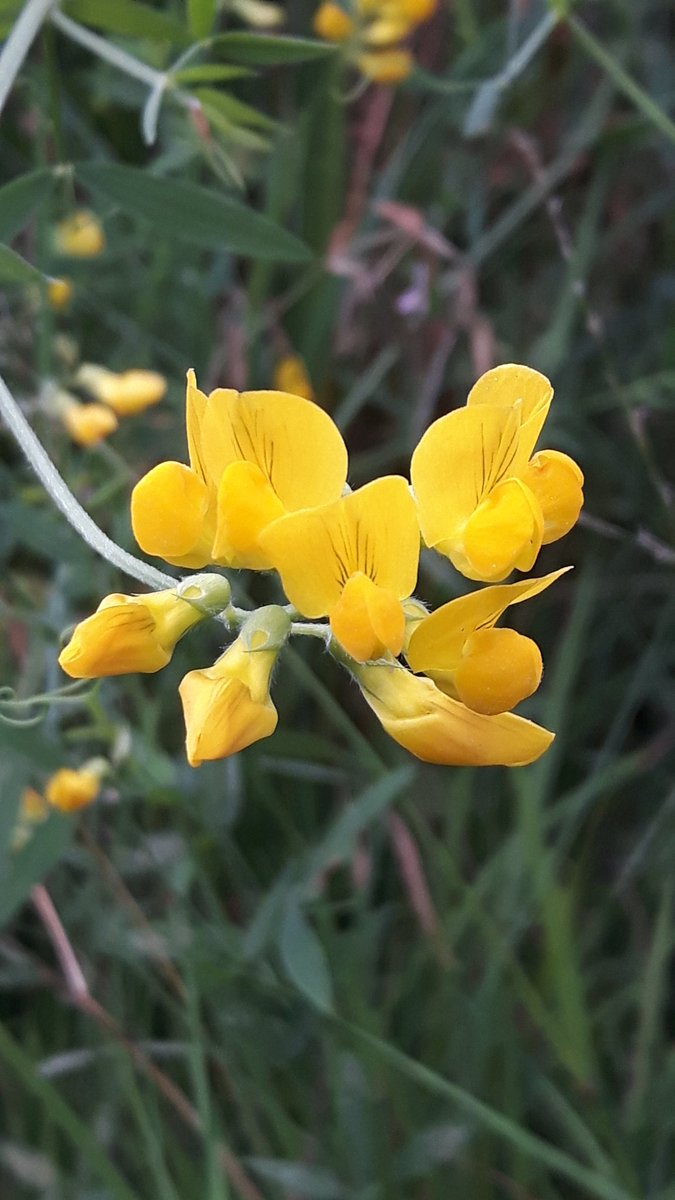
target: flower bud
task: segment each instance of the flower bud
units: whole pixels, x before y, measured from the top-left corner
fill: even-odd
[[[105,233],[96,215],[89,210],[82,209],[76,211],[56,225],[53,232],[54,245],[57,252],[65,256],[84,259],[99,256],[106,246]]]
[[[345,41],[351,37],[355,30],[355,25],[350,15],[338,4],[331,0],[324,0],[315,14],[313,20],[313,30],[320,38],[332,42],[340,42]]]
[[[157,372],[143,369],[132,369],[119,374],[95,364],[83,364],[76,376],[76,382],[89,391],[98,400],[108,405],[120,416],[133,415],[161,401],[166,394],[167,382],[164,376]]]
[[[174,589],[138,596],[112,594],[103,600],[94,614],[76,626],[71,639],[58,658],[62,669],[73,678],[93,678],[137,672],[154,673],[169,663],[176,644],[186,631],[203,619],[204,614],[186,600],[179,598]]]
[[[107,769],[106,761],[96,758],[79,769],[61,768],[48,780],[45,789],[45,798],[48,804],[64,813],[72,813],[90,805],[97,799],[101,786],[101,777]]]
[[[53,278],[48,280],[47,287],[47,296],[49,303],[54,310],[59,311],[66,309],[70,303],[74,291],[74,287],[71,280],[64,278]]]

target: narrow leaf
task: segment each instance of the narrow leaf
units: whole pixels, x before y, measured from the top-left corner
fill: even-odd
[[[300,908],[296,896],[292,894],[287,903],[281,925],[279,946],[282,962],[287,976],[310,1003],[323,1012],[331,1012],[333,1008],[333,989],[325,953],[319,939]]]

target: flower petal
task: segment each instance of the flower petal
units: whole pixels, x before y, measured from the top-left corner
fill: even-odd
[[[212,523],[209,519],[209,491],[200,476],[183,464],[169,461],[158,465],[142,478],[133,490],[131,498],[131,521],[134,535],[139,545],[146,553],[158,556],[175,565],[200,568],[210,562],[211,543],[213,536]]]
[[[454,564],[469,578],[491,582],[503,579],[515,568],[523,571],[531,569],[542,545],[543,521],[540,507],[532,492],[517,479],[509,479],[495,488],[466,524],[460,553],[453,553],[454,547],[445,548],[442,542],[437,549],[449,554]]]
[[[553,450],[544,450],[535,455],[520,477],[538,500],[544,518],[543,544],[549,544],[564,536],[575,525],[584,502],[583,489],[584,475],[573,459],[564,453]]]
[[[460,660],[466,639],[477,630],[491,628],[509,606],[522,602],[541,593],[571,568],[564,568],[537,579],[530,579],[515,583],[486,587],[451,601],[419,621],[411,635],[406,656],[413,671],[427,673],[432,669],[454,670]]]
[[[405,630],[405,615],[400,601],[390,592],[379,587],[361,572],[356,572],[347,582],[338,602],[331,612],[330,623],[334,635],[351,657],[360,662],[381,658],[388,652],[395,656],[401,653]]]
[[[313,402],[290,393],[267,391],[237,393],[220,389],[209,396],[201,423],[201,447],[207,478],[217,487],[224,471],[231,463],[244,460],[257,465],[274,490],[287,512],[322,505],[337,499],[342,494],[347,472],[347,452],[341,434],[329,416]]]
[[[443,694],[431,680],[415,676],[400,666],[372,666],[360,667],[356,673],[365,698],[391,737],[413,754],[424,761],[446,765],[469,766],[503,765],[520,766],[536,760],[548,749],[554,737],[551,732],[514,714],[484,715]]]
[[[440,541],[459,541],[465,524],[484,499],[497,484],[511,474],[518,448],[519,416],[515,410],[485,405],[456,410],[434,422],[425,433],[412,456],[411,475],[414,493],[417,501],[422,534],[427,545],[435,547]]]
[[[361,572],[400,601],[410,595],[415,586],[419,556],[419,531],[414,504],[406,480],[396,475],[376,480],[330,505],[291,514],[275,522],[260,534],[260,545],[280,573],[284,589],[290,601],[307,617],[316,618],[330,613],[339,600],[344,586],[352,575]]]
[[[519,409],[521,432],[518,457],[514,473],[520,474],[520,469],[524,467],[531,455],[547,416],[553,396],[553,389],[549,380],[541,373],[527,366],[518,364],[504,364],[485,373],[476,383],[470,392],[467,401],[467,406],[484,404]]]
[[[541,681],[543,666],[541,652],[534,641],[509,628],[490,628],[477,631],[466,640],[463,656],[454,673],[452,694],[457,696],[468,707],[482,714],[497,714],[509,711],[536,691]],[[445,691],[442,682],[435,681]]]
[[[273,521],[284,515],[283,506],[259,467],[249,461],[241,461],[230,464],[224,472],[218,489],[216,533],[212,552],[214,560],[238,568],[268,570],[273,566],[268,557],[259,547],[259,536],[263,529]]]

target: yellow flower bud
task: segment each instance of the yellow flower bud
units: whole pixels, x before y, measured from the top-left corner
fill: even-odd
[[[34,787],[26,787],[22,793],[19,812],[21,821],[30,824],[38,824],[45,820],[49,812],[49,806],[43,795],[41,795]]]
[[[95,444],[104,439],[116,430],[118,425],[117,418],[112,410],[107,406],[99,403],[83,404],[73,400],[70,404],[64,406],[61,412],[62,420],[71,438],[79,445],[87,447]]]
[[[397,14],[390,15],[388,14],[373,21],[365,32],[364,40],[369,47],[381,47],[392,46],[406,37],[411,28],[410,22]]]
[[[50,805],[65,813],[72,813],[86,807],[95,801],[100,791],[100,765],[85,766],[79,769],[61,768],[48,780],[45,790],[45,798]]]
[[[304,362],[299,355],[288,355],[281,359],[277,365],[274,376],[274,387],[283,392],[300,396],[308,400],[314,400],[315,396],[313,387]]]
[[[399,83],[408,78],[414,68],[414,59],[411,53],[405,49],[393,49],[379,52],[371,52],[360,55],[357,64],[362,73],[374,82],[385,85]]]
[[[231,0],[231,6],[240,18],[253,28],[262,29],[276,29],[285,22],[285,10],[281,5],[263,0]]]
[[[157,372],[143,369],[132,369],[122,373],[116,373],[94,364],[83,364],[76,377],[76,382],[88,390],[95,398],[111,407],[118,416],[133,415],[161,401],[166,394],[167,382],[164,376]]]
[[[418,25],[427,21],[433,16],[438,7],[438,0],[394,0],[391,6],[402,18],[406,20],[412,25]]]
[[[354,32],[355,26],[351,17],[340,5],[330,0],[324,0],[315,14],[313,20],[313,31],[322,39],[333,42],[341,42],[350,38]]]
[[[186,750],[189,763],[195,768],[206,761],[227,757],[272,734],[276,728],[278,716],[269,694],[270,677],[290,624],[287,617],[284,629],[271,628],[269,632],[259,623],[264,610],[254,616],[255,627],[247,633],[246,628],[210,669],[190,671],[184,678],[179,689],[184,711],[187,735]],[[274,623],[278,624],[278,614],[284,615],[282,609],[271,606],[274,611]]]
[[[520,766],[538,759],[551,744],[554,735],[547,730],[512,713],[491,715],[475,712],[443,692],[429,679],[416,676],[397,664],[358,666],[352,663],[350,669],[359,682],[365,698],[390,736],[411,753],[424,761],[446,765],[474,766],[495,765]]]
[[[47,296],[49,303],[53,309],[60,311],[68,307],[73,295],[74,289],[72,281],[66,278],[51,278],[47,284]]]
[[[84,259],[99,256],[106,246],[105,233],[96,215],[89,210],[82,209],[77,211],[57,224],[53,233],[55,249],[60,254],[71,257]]]
[[[186,600],[181,599],[171,589],[140,596],[113,594],[103,600],[94,614],[76,626],[72,638],[59,657],[61,668],[73,678],[93,678],[138,672],[153,673],[167,665],[178,641],[188,629],[203,619],[204,614]]]

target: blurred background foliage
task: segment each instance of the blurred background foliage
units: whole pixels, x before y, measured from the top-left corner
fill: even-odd
[[[0,437],[0,918],[0,1193],[9,1200],[449,1200],[675,1198],[675,1057],[672,1001],[675,717],[674,478],[675,430],[673,9],[661,0],[509,0],[446,0],[413,39],[417,69],[402,87],[364,86],[312,32],[312,4],[290,0],[280,29],[262,29],[256,0],[63,0],[43,21],[6,104],[0,129],[0,360],[4,374],[77,497],[114,539],[133,550],[127,505],[131,484],[160,458],[184,458],[184,374],[193,365],[202,386],[267,387],[286,353],[302,355],[318,396],[350,443],[352,484],[406,466],[419,435],[432,418],[462,403],[474,378],[499,361],[523,361],[551,375],[557,393],[546,441],[575,455],[587,474],[587,510],[576,533],[542,553],[541,572],[573,561],[576,570],[513,619],[541,644],[548,671],[526,712],[559,732],[552,751],[531,769],[473,771],[423,767],[386,739],[348,683],[312,644],[285,654],[275,680],[279,732],[235,759],[192,770],[185,763],[176,686],[185,670],[210,663],[218,651],[217,629],[195,630],[160,676],[120,678],[66,693],[56,659],[62,633],[110,591],[135,589],[79,542],[47,498],[7,433]],[[162,371],[169,397],[90,450],[73,444],[44,401],[51,381],[66,385],[79,361]],[[79,819],[52,815],[19,850],[11,847],[21,790],[97,754],[113,762],[99,802]],[[105,229],[106,249],[93,260],[58,257],[53,225],[81,206],[94,210]],[[421,593],[436,604],[464,590],[448,563],[424,558]],[[65,311],[49,307],[44,280],[70,277],[74,296]],[[2,35],[41,6],[1,0]],[[53,901],[76,961],[57,959]],[[268,580],[247,581],[254,598],[269,598]]]

